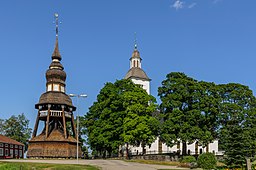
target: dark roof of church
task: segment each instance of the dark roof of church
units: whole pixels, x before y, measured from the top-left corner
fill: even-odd
[[[0,143],[6,143],[11,144],[20,145],[24,146],[25,145],[17,141],[5,136],[0,134]]]
[[[125,77],[125,79],[136,78],[137,78],[150,81],[151,80],[141,68],[137,67],[132,67],[127,73]]]
[[[74,107],[72,103],[72,101],[70,97],[66,94],[61,92],[49,91],[50,92],[46,92],[42,94],[39,100],[39,103],[34,106],[37,108],[38,108],[38,105],[43,104],[62,104]]]

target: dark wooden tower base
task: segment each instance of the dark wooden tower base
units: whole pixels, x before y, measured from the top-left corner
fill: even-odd
[[[58,130],[52,132],[48,138],[44,139],[46,135],[42,134],[33,138],[29,141],[29,144],[27,156],[29,158],[76,158],[77,154],[77,145],[76,141],[73,137],[69,137],[66,139],[63,137],[60,138],[61,134],[59,134]],[[80,142],[79,145],[79,158],[81,155],[81,151]]]

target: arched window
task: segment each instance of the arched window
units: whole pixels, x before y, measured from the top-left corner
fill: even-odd
[[[137,67],[139,67],[139,63],[137,59]]]
[[[137,67],[135,65],[135,59],[133,62],[133,67]]]

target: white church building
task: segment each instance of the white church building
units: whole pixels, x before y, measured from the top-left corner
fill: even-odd
[[[136,84],[138,84],[142,86],[142,88],[146,90],[149,95],[150,93],[150,82],[151,80],[143,70],[142,67],[140,54],[137,48],[137,44],[135,41],[135,45],[134,50],[130,59],[130,68],[125,77],[125,79],[129,79],[133,81]],[[173,153],[182,152],[182,144],[178,144],[173,146],[174,147],[169,147],[165,144],[160,141],[158,137],[151,145],[150,147],[148,146],[145,147],[146,151],[143,153],[150,154]],[[208,148],[200,146],[197,142],[190,144],[187,145],[187,153],[192,155],[196,154],[200,154],[208,151],[213,153],[217,155],[221,154],[218,150],[218,142],[216,139],[214,142],[209,144]],[[143,154],[142,147],[138,147],[130,146],[129,150],[130,150],[133,155],[139,155]]]

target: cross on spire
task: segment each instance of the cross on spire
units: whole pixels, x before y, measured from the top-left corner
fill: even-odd
[[[137,49],[137,40],[136,31],[134,34],[134,45],[136,51]]]
[[[55,19],[56,31],[56,37],[58,37],[58,35],[59,29],[58,31],[59,24],[58,17],[59,17],[58,13],[55,13],[54,15]]]

